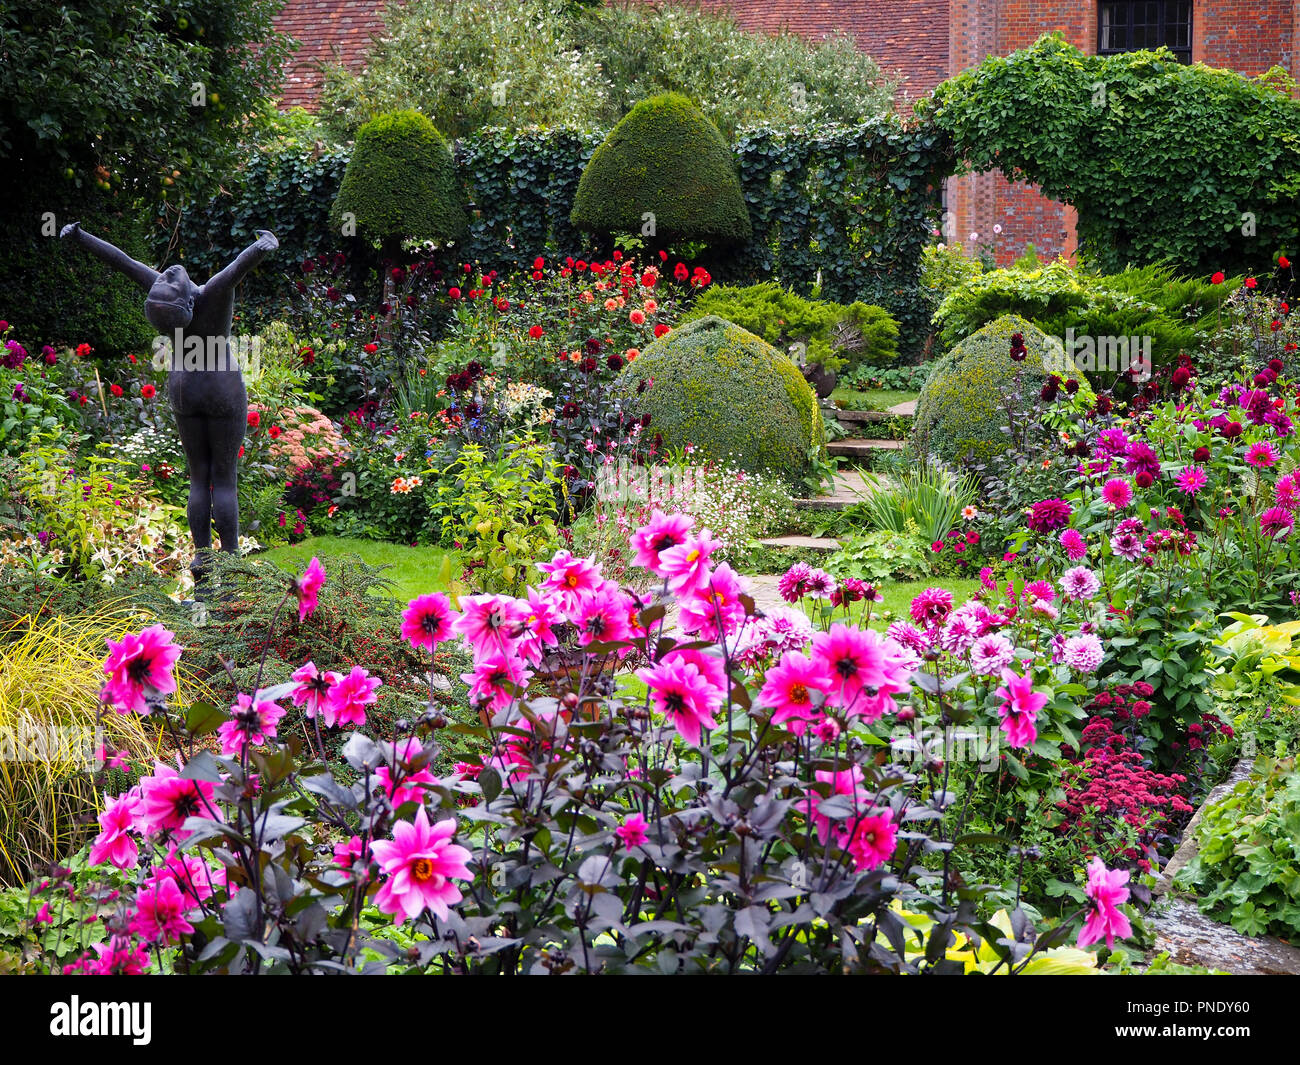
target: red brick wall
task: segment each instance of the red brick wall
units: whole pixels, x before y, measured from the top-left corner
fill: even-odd
[[[287,64],[284,84],[279,106],[283,109],[297,105],[315,111],[321,82],[320,63],[340,61],[353,69],[363,65],[373,37],[383,31],[383,13],[387,5],[385,0],[287,0],[274,22],[277,29],[300,42],[300,47]]]
[[[870,55],[887,74],[903,78],[899,93],[904,107],[925,95],[948,76],[949,0],[800,0],[773,4],[772,0],[699,0],[699,6],[709,11],[728,10],[744,29],[773,33],[787,30],[813,40],[839,32],[854,35],[859,49]]]
[[[1296,61],[1296,35],[1300,25],[1300,4],[1292,0],[1257,0],[1251,3],[1196,0],[1193,11],[1193,60],[1217,67],[1227,67],[1252,76],[1262,73],[1274,65],[1282,65],[1294,76],[1300,76]]]

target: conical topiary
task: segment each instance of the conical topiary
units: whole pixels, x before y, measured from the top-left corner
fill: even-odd
[[[388,255],[395,255],[403,239],[429,240],[443,243],[464,236],[468,224],[457,185],[452,158],[443,138],[428,118],[411,109],[379,115],[359,128],[355,145],[330,214],[331,225],[342,232],[349,213],[355,217],[356,236],[380,244]]]
[[[580,180],[570,220],[575,227],[600,233],[643,235],[649,216],[653,216],[654,234],[647,234],[652,243],[662,246],[681,239],[721,243],[749,240],[752,230],[732,151],[715,125],[685,95],[669,93],[641,101],[625,116],[593,154]]]

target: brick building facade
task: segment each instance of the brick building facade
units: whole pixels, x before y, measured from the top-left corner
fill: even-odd
[[[768,32],[787,30],[814,39],[835,31],[846,32],[889,73],[902,78],[898,104],[905,109],[947,77],[979,63],[986,55],[1004,55],[1031,43],[1044,33],[1056,31],[1086,53],[1165,42],[1178,45],[1182,58],[1255,76],[1278,64],[1300,79],[1300,0],[1149,0],[1121,4],[1110,0],[784,0],[698,0],[705,9],[729,9],[744,28]],[[1008,261],[1032,241],[1042,257],[1074,253],[1076,234],[1073,210],[1038,194],[1032,186],[1010,183],[997,172],[951,179],[944,194],[954,236],[964,242],[977,231],[982,241],[992,238],[995,223],[1002,231],[994,240],[1000,261]],[[373,36],[382,32],[385,0],[287,0],[276,25],[303,45],[288,68],[281,104],[312,107],[320,86],[319,63],[337,59],[352,67],[363,64]]]

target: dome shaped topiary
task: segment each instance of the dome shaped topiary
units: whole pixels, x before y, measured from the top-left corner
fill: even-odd
[[[445,141],[429,119],[417,112],[408,110],[379,115],[361,127],[330,213],[330,225],[342,229],[347,212],[355,216],[358,236],[381,244],[393,254],[403,239],[429,240],[441,243],[463,237],[468,225],[456,181],[452,159]]]
[[[622,371],[616,386],[636,415],[651,414],[647,435],[660,434],[664,449],[680,448],[689,443],[707,458],[726,459],[751,472],[769,472],[796,486],[807,470],[809,450],[824,447],[824,426],[815,395],[792,360],[747,330],[716,316],[708,316],[680,327],[654,341]]]
[[[1027,402],[1033,400],[1050,374],[1079,380],[1081,394],[1090,400],[1095,398],[1089,383],[1060,345],[1024,317],[1006,314],[975,331],[938,359],[917,401],[914,419],[914,437],[927,452],[952,462],[982,462],[1007,449],[1009,442],[1001,427],[1006,424],[1004,399],[1013,389],[1017,373],[1022,374],[1021,391]],[[1011,337],[1020,332],[1026,349],[1026,358],[1018,363],[1010,357]]]
[[[580,179],[571,216],[574,227],[602,233],[642,233],[648,215],[653,215],[655,230],[651,241],[662,246],[682,239],[721,243],[748,241],[752,231],[733,152],[715,125],[685,95],[669,93],[641,101],[623,118],[593,154]]]

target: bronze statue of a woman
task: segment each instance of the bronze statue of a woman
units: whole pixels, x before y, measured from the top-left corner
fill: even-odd
[[[241,366],[229,356],[235,285],[279,244],[271,232],[258,230],[258,239],[203,285],[194,285],[184,267],[174,264],[160,273],[135,260],[111,244],[84,232],[76,222],[62,228],[61,237],[72,239],[146,290],[145,316],[161,335],[174,340],[166,388],[187,460],[190,480],[187,517],[197,554],[191,567],[198,587],[208,568],[204,558],[211,546],[213,525],[218,531],[222,552],[238,552],[239,526],[237,486],[237,459],[247,425],[247,396]],[[201,357],[191,358],[189,353],[197,348]]]

